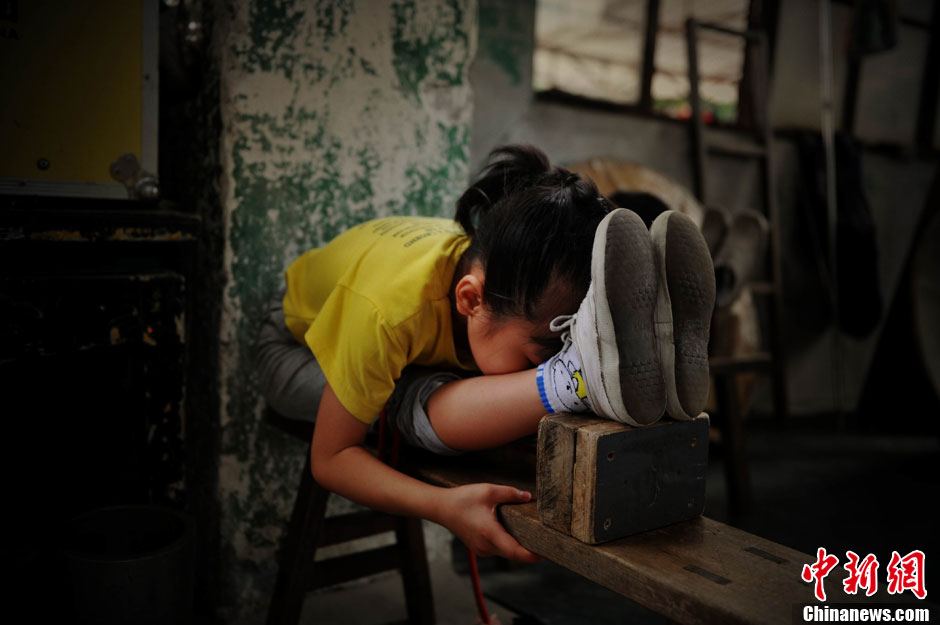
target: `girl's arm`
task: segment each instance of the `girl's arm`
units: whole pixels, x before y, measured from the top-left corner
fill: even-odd
[[[495,509],[498,504],[528,501],[532,495],[511,487],[491,484],[474,484],[450,489],[433,486],[400,473],[383,463],[362,447],[369,426],[358,420],[342,406],[328,383],[320,402],[311,449],[311,464],[315,480],[327,489],[368,507],[390,513],[424,518],[442,525],[459,537],[477,555],[499,555],[505,558],[533,562],[539,557],[522,547],[505,531],[496,516]]]

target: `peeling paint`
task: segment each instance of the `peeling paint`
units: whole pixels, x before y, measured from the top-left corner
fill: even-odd
[[[239,60],[244,71],[252,73],[277,73],[289,80],[293,80],[298,69],[307,84],[314,84],[325,78],[341,64],[350,70],[352,57],[343,58],[336,56],[333,42],[344,35],[354,8],[352,0],[318,0],[313,3],[311,15],[309,4],[290,0],[267,0],[248,3],[247,37],[232,45],[232,51]],[[360,59],[361,70],[369,73],[371,65],[367,59]],[[311,57],[310,50],[317,50],[320,54]],[[331,67],[328,63],[340,63]]]
[[[447,127],[439,123],[439,128],[445,138],[444,158],[435,165],[425,166],[414,164],[405,171],[410,184],[405,194],[405,207],[414,211],[413,214],[428,216],[439,216],[447,213],[446,208],[453,195],[453,186],[457,171],[465,170],[467,162],[467,146],[470,128],[466,125]]]
[[[389,214],[452,216],[455,202],[467,181],[471,93],[465,71],[473,55],[474,2],[457,0],[419,0],[365,3],[291,0],[261,0],[248,4],[229,2],[219,44],[223,124],[221,189],[227,227],[225,258],[227,281],[222,307],[220,338],[222,452],[219,471],[223,537],[223,614],[255,615],[265,610],[276,569],[275,555],[290,513],[307,446],[262,423],[263,403],[259,398],[254,372],[254,337],[270,298],[281,288],[284,268],[302,251],[325,243],[357,222]],[[241,621],[256,622],[261,619],[243,615]]]
[[[434,85],[458,86],[465,82],[465,69],[468,64],[470,53],[469,38],[463,3],[456,0],[420,3],[413,0],[404,0],[392,3],[393,18],[392,33],[394,59],[393,64],[402,89],[421,103],[420,87],[429,77]]]

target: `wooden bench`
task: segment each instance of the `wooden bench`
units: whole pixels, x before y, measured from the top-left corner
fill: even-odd
[[[502,505],[497,512],[508,531],[524,547],[679,623],[791,623],[793,607],[814,602],[812,587],[801,580],[802,566],[816,561],[814,557],[702,516],[604,543],[592,545],[540,522],[536,498],[526,504]],[[447,488],[481,482],[512,485],[536,494],[537,440],[533,436],[504,447],[455,457],[444,457],[409,448],[401,454],[398,469],[428,483]],[[268,623],[296,623],[305,589],[340,579],[328,576],[322,580],[311,574],[313,544],[331,542],[319,536],[326,499],[311,490],[308,466],[300,491],[286,552],[298,554],[282,570]],[[420,525],[409,523],[398,529],[408,528],[415,540],[410,548],[408,535],[399,533],[405,561],[412,569],[403,570],[410,618],[423,622],[433,621],[433,613],[423,606],[429,604],[430,590],[420,537]],[[840,570],[825,580],[831,603],[867,601],[862,597],[848,597],[840,591]],[[355,555],[346,557],[344,580],[371,572],[374,568]],[[890,601],[882,587],[872,601]],[[298,435],[309,440],[309,424],[303,424]],[[408,579],[418,579],[420,583],[409,590]],[[297,539],[311,544],[299,550]]]
[[[800,579],[803,566],[816,558],[705,517],[701,517],[597,545],[589,544],[540,523],[536,500],[527,503],[500,506],[499,515],[510,534],[526,548],[677,622],[686,623],[790,623],[793,605],[814,602],[812,588]],[[536,493],[534,438],[508,448],[447,458],[411,450],[403,459],[399,469],[425,482],[447,487],[482,482],[507,484]],[[827,587],[831,589],[839,582],[827,578]]]

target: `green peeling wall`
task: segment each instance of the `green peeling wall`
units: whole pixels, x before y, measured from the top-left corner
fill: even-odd
[[[469,130],[473,117],[468,71],[476,38],[476,5],[473,0],[333,1],[272,0],[245,2],[221,1],[216,7],[215,51],[219,58],[222,137],[220,148],[223,223],[226,229],[220,351],[221,441],[219,476],[221,527],[221,616],[231,622],[258,622],[268,603],[276,569],[276,551],[286,525],[306,451],[305,446],[262,423],[263,408],[253,371],[254,339],[267,302],[280,290],[285,267],[304,250],[324,243],[352,225],[377,216],[400,214],[451,216],[456,199],[469,178]]]
[[[477,51],[471,70],[470,79],[474,89],[473,131],[471,135],[470,158],[471,170],[476,171],[485,165],[489,151],[495,146],[505,142],[505,134],[530,110],[532,103],[532,63],[535,44],[535,0],[478,0],[478,38]]]

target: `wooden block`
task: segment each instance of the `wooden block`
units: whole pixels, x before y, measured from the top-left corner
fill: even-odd
[[[592,545],[697,517],[703,513],[707,465],[709,420],[705,414],[691,421],[662,421],[646,428],[637,428],[604,419],[567,414],[557,414],[544,417],[539,425],[536,483],[538,514],[543,524]]]
[[[536,476],[536,495],[539,518],[543,524],[568,534],[571,534],[574,462],[578,430],[583,427],[595,426],[601,427],[612,422],[595,417],[590,417],[566,413],[545,416],[539,423],[538,436]]]

